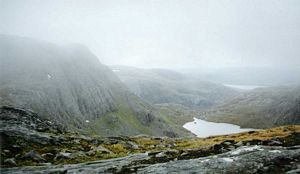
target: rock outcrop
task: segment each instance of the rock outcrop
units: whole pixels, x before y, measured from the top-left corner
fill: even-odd
[[[241,147],[235,150],[222,154],[208,157],[189,160],[172,161],[168,163],[151,165],[138,171],[138,173],[178,173],[218,173],[258,173],[282,173],[286,172],[291,173],[297,173],[300,168],[300,146],[286,148],[280,147],[251,146],[250,146],[246,147]]]

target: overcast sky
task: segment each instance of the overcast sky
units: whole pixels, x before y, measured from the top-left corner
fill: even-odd
[[[99,58],[103,64],[122,64],[142,67],[185,68],[209,67],[214,68],[245,66],[300,68],[300,0],[173,0],[84,0],[78,1],[72,0],[0,0],[0,33],[32,37],[60,44],[81,43],[90,48]]]

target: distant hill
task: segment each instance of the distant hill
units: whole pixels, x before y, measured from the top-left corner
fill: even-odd
[[[88,133],[93,133],[105,136],[147,134],[161,136],[177,136],[176,132],[168,125],[150,105],[141,100],[127,89],[113,72],[107,67],[101,64],[96,56],[91,53],[86,47],[79,45],[73,45],[62,47],[45,42],[32,39],[5,35],[0,35],[0,106],[10,106],[20,108],[30,109],[43,117],[59,122],[71,130],[83,130]]]
[[[294,86],[292,87],[280,87],[260,88],[247,92],[243,93],[237,97],[218,107],[202,114],[201,117],[210,121],[231,123],[239,125],[243,127],[260,128],[267,128],[282,125],[296,124],[300,124],[300,86]]]
[[[300,72],[300,68],[296,69],[291,67],[286,68],[282,67],[274,68],[276,67],[233,67],[231,68],[209,69],[208,70],[194,69],[185,69],[181,70],[181,71],[191,75],[197,76],[201,76],[202,79],[207,79],[211,81],[220,83],[225,84],[243,85],[262,86],[279,86],[283,84],[286,85],[300,85],[300,80],[299,76]]]
[[[118,75],[122,82],[126,84],[128,88],[138,96],[148,102],[152,104],[178,104],[182,105],[191,109],[200,110],[210,108],[219,104],[220,104],[238,94],[238,92],[228,87],[223,86],[223,85],[201,80],[197,78],[193,78],[177,72],[169,70],[163,69],[142,69],[130,67],[122,66],[111,66],[111,68]]]

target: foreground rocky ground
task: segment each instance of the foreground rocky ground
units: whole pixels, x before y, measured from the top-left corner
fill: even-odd
[[[152,137],[142,135],[133,137],[106,137],[88,136],[67,132],[58,124],[41,118],[33,112],[25,110],[7,107],[2,107],[0,114],[1,121],[0,125],[1,141],[2,148],[1,153],[1,173],[173,173],[268,173],[295,173],[300,172],[300,125],[278,127],[272,129],[229,135],[204,138],[182,138]]]
[[[6,173],[82,173],[286,173],[300,173],[300,146],[286,147],[278,147],[260,146],[254,145],[256,146],[240,147],[236,149],[222,154],[187,160],[179,160],[173,159],[172,161],[164,163],[152,164],[152,160],[155,158],[161,158],[169,156],[164,152],[153,155],[147,153],[130,155],[126,157],[77,164],[69,165],[61,165],[37,167],[24,167],[5,169],[1,172]]]

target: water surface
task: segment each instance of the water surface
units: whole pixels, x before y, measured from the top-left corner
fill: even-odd
[[[267,86],[252,85],[241,85],[227,84],[222,84],[225,86],[237,89],[244,90],[250,90],[258,88],[263,88]]]
[[[253,129],[249,128],[249,129],[240,128],[240,126],[232,124],[224,123],[219,123],[211,122],[195,118],[193,122],[189,122],[183,125],[183,127],[193,133],[199,137],[205,137],[217,135],[221,135],[237,133],[254,130],[258,130],[257,129]]]

